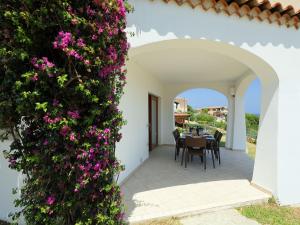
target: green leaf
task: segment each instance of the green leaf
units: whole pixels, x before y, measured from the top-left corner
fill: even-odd
[[[22,82],[21,81],[17,81],[16,80],[15,85],[16,90],[19,90],[21,88],[22,84]]]
[[[45,112],[47,112],[47,110],[48,102],[45,102],[41,103],[37,102],[36,105],[35,109],[37,110],[41,110]]]
[[[68,80],[68,75],[66,74],[62,75],[57,77],[57,81],[58,83],[61,88],[64,87],[65,82]]]

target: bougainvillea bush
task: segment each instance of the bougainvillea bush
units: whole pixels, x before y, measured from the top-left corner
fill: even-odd
[[[27,224],[80,224],[124,224],[120,190],[116,182],[116,177],[122,168],[115,156],[115,143],[121,139],[120,129],[124,122],[118,106],[125,81],[125,73],[124,66],[128,48],[125,30],[126,24],[126,12],[131,11],[128,2],[122,0],[11,0],[0,2],[0,123],[5,132],[1,134],[3,138],[10,135],[13,139],[11,146],[6,152],[10,167],[24,174],[24,182],[20,196],[15,204],[22,209],[13,216],[16,220],[22,213]]]

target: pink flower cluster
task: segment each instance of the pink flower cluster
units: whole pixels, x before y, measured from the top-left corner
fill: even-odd
[[[125,17],[126,15],[126,9],[124,3],[124,1],[122,0],[118,0],[119,12],[119,13],[121,17]]]
[[[48,68],[52,68],[56,65],[55,64],[49,61],[47,57],[42,57],[42,59],[38,59],[37,57],[33,57],[31,60],[32,65],[37,69],[40,70],[44,71],[45,70]]]
[[[87,6],[86,12],[88,16],[93,16],[97,13],[96,12],[95,10],[90,7],[92,6]]]
[[[72,36],[73,35],[69,32],[60,31],[58,34],[58,35],[53,43],[53,47],[56,49],[63,49],[63,50],[67,48],[70,44],[74,42]]]
[[[104,78],[109,77],[107,76],[111,74],[115,71],[119,69],[119,66],[111,65],[109,65],[101,69],[98,73],[99,77]]]
[[[87,46],[86,45],[83,39],[81,38],[80,37],[77,41],[77,46],[82,48],[83,47]]]
[[[70,56],[74,57],[74,58],[79,60],[82,61],[83,60],[83,56],[80,55],[76,50],[72,49],[68,50],[66,52],[68,56]]]
[[[68,116],[72,118],[73,119],[79,119],[80,117],[79,111],[77,110],[75,111],[69,111],[67,112]]]
[[[53,195],[51,195],[47,197],[46,202],[48,205],[53,205],[54,204],[56,199],[55,198]]]
[[[50,114],[48,112],[43,118],[44,122],[50,124],[54,124],[60,122],[62,118],[60,117],[50,118]]]
[[[76,47],[80,49],[84,48],[86,46],[85,42],[83,38],[75,39],[70,32],[59,31],[58,35],[53,43],[53,48],[56,49],[61,49],[62,51],[66,53],[66,55],[73,57],[78,60],[81,61],[83,61],[84,64],[89,65],[90,65],[90,61],[84,58],[75,48]]]
[[[80,185],[74,189],[74,192],[78,192],[81,189],[85,187],[90,180],[95,180],[99,178],[101,174],[109,164],[108,155],[108,149],[105,147],[108,143],[109,137],[110,139],[111,132],[109,128],[103,130],[99,130],[94,126],[89,129],[89,130],[85,136],[91,140],[96,139],[96,143],[94,147],[90,147],[88,150],[80,149],[77,154],[77,159],[78,163],[77,167],[82,174],[78,177],[77,182]]]
[[[117,51],[112,45],[108,48],[108,51],[109,59],[113,61],[114,62],[116,62],[118,58]]]
[[[65,136],[69,135],[68,134],[71,130],[71,128],[69,126],[65,125],[60,129],[60,134],[65,137]]]

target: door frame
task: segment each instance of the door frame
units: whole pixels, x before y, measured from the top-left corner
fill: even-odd
[[[158,146],[158,112],[158,97],[153,95],[149,93],[148,96],[148,123],[149,143],[149,151],[151,151],[156,147]],[[156,104],[156,135],[155,137],[156,141],[154,145],[153,146],[152,133],[152,100],[155,100]]]

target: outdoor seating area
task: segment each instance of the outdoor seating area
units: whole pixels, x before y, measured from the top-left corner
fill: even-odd
[[[215,132],[213,135],[205,131],[201,128],[196,128],[194,129],[190,129],[190,132],[186,133],[180,133],[178,129],[173,131],[173,135],[175,140],[175,162],[180,155],[180,151],[182,152],[181,157],[181,165],[185,164],[184,165],[186,169],[187,163],[193,161],[193,156],[195,155],[200,156],[201,161],[204,165],[204,169],[206,170],[207,157],[212,158],[213,168],[215,168],[215,159],[221,164],[220,146],[220,142],[222,138],[223,133],[217,130]]]

